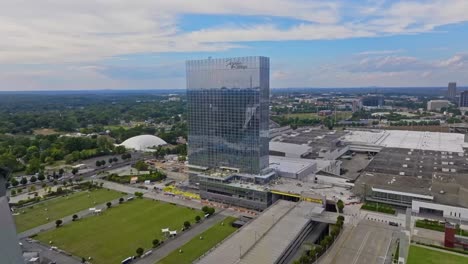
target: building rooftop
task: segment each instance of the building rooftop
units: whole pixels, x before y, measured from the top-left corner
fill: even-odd
[[[269,158],[270,164],[270,168],[272,168],[276,170],[280,170],[284,172],[293,173],[298,173],[304,170],[313,166],[317,167],[317,162],[314,160],[307,159],[291,158],[275,156],[270,156]],[[315,169],[314,172],[315,173],[319,170]]]
[[[398,130],[368,130],[364,131],[354,130],[342,137],[344,142],[354,144],[362,144],[377,145],[382,147],[393,148],[415,149],[436,151],[457,152],[462,153],[464,148],[468,148],[468,143],[464,142],[464,135],[456,133],[426,132]]]
[[[224,263],[228,264],[239,263],[247,264],[266,263],[274,263],[283,253],[309,221],[309,216],[319,204],[305,202],[297,203],[281,200],[279,200],[257,218],[240,229],[220,245],[197,262],[195,263],[204,264],[213,264]]]
[[[359,187],[364,184],[377,188],[394,191],[407,192],[417,194],[434,196],[436,201],[447,204],[458,205],[460,200],[463,196],[459,194],[468,187],[468,154],[442,151],[422,150],[395,148],[384,148],[373,158],[369,164],[363,171],[356,182],[356,186]]]
[[[305,143],[300,145],[296,144],[289,143],[283,142],[273,141],[269,143],[269,149],[270,151],[286,153],[293,153],[297,155],[297,156],[301,156],[306,155],[311,152],[312,148],[313,147],[309,146]]]
[[[254,246],[239,262],[243,264],[274,263],[279,259],[288,247],[296,238],[301,231],[307,224],[310,221],[309,218],[310,213],[317,207],[321,208],[321,205],[305,202],[303,202],[298,204],[281,218],[279,220],[264,237],[261,238]]]
[[[226,240],[222,244],[206,255],[196,263],[203,264],[215,264],[222,263],[229,264],[238,263],[241,255],[245,255],[246,252],[252,249],[257,242],[257,239],[265,235],[276,222],[281,217],[288,213],[297,203],[280,200],[271,206],[258,217],[240,229]]]

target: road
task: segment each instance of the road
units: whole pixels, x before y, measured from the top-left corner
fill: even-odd
[[[81,259],[77,258],[78,257],[71,256],[52,250],[50,250],[50,247],[43,245],[39,243],[28,242],[26,239],[22,239],[20,240],[23,245],[22,247],[24,251],[35,252],[39,252],[40,256],[43,261],[46,259],[50,261],[52,260],[56,262],[56,263],[65,264],[77,264],[81,263]]]
[[[218,213],[205,220],[201,223],[194,226],[189,230],[181,234],[175,239],[166,242],[161,246],[158,249],[154,250],[152,254],[135,262],[137,264],[154,264],[161,260],[175,250],[181,247],[192,239],[208,229],[226,217],[222,214]]]
[[[366,220],[362,220],[356,227],[351,227],[348,232],[344,233],[340,238],[341,242],[332,248],[331,252],[320,260],[320,264],[350,264],[373,263],[391,263],[391,255],[396,244],[395,242],[398,237],[399,228],[390,226],[387,224],[378,223]]]

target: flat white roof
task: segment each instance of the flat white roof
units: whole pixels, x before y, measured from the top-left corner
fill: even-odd
[[[355,144],[371,144],[383,147],[397,148],[414,149],[438,151],[456,152],[461,153],[463,152],[463,147],[468,147],[468,144],[464,142],[464,134],[454,133],[430,132],[411,131],[399,130],[377,130],[375,131],[353,131],[347,134],[343,138],[344,141]]]
[[[414,197],[423,199],[432,200],[433,200],[434,197],[433,196],[417,194],[412,193],[395,191],[383,189],[376,188],[372,187],[372,191],[380,192],[385,193],[394,194],[398,195]]]
[[[286,153],[290,153],[300,155],[306,154],[311,151],[312,147],[305,145],[296,144],[273,141],[269,143],[269,150],[274,151],[276,151]]]
[[[292,158],[283,157],[275,156],[269,156],[269,161],[270,163],[269,167],[280,171],[294,173],[298,173],[306,169],[315,166],[316,168],[316,162],[313,160],[308,159]],[[314,172],[316,172],[316,169],[314,169]]]

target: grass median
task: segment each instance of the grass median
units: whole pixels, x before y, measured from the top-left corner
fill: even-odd
[[[161,260],[158,264],[185,264],[191,263],[202,255],[218,243],[220,242],[231,234],[236,230],[231,224],[237,219],[233,217],[227,217],[227,218],[214,225],[209,229],[202,233],[198,235],[178,249],[169,254],[168,256]],[[178,252],[181,248],[182,253]],[[201,235],[203,239],[199,239]],[[220,224],[224,222],[224,225]]]
[[[415,245],[411,245],[410,247],[408,259],[407,264],[442,264],[440,263],[447,264],[461,264],[468,263],[468,256],[466,257],[454,254],[450,252],[445,252],[431,249]]]

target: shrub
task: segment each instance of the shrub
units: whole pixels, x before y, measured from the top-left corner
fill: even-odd
[[[111,202],[107,202],[106,204],[107,208],[111,208],[112,204]]]
[[[195,218],[195,220],[197,223],[200,222],[201,218],[198,214]]]
[[[72,217],[72,221],[76,221],[78,219],[78,215],[74,214]]]
[[[183,223],[185,229],[191,228],[190,227],[191,225],[189,221],[185,221],[184,224]]]
[[[361,209],[370,211],[374,211],[389,214],[395,214],[396,210],[391,207],[390,206],[377,203],[365,203],[361,208]]]
[[[154,239],[152,242],[154,248],[155,247],[159,246],[160,242],[158,239]]]
[[[63,222],[63,221],[59,219],[60,220],[56,220],[55,223],[57,228],[61,226]]]
[[[142,257],[140,256],[144,253],[144,249],[140,247],[136,249],[136,254],[139,256],[137,257]]]

